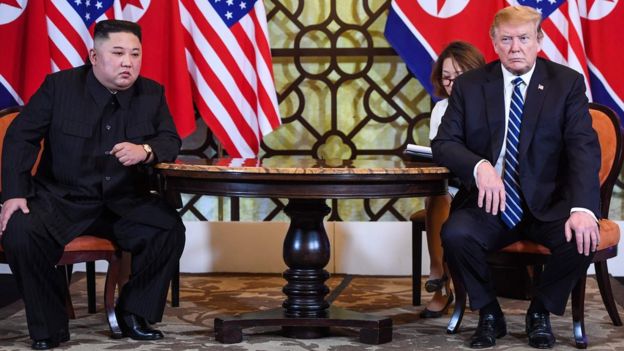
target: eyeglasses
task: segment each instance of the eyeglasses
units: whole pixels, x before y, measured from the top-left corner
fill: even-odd
[[[462,72],[458,72],[457,75],[453,76],[454,77],[447,76],[443,76],[441,80],[443,85],[443,86],[447,87],[451,85],[453,85],[452,84]]]

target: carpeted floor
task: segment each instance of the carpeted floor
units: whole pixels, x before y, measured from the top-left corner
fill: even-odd
[[[423,308],[411,306],[411,280],[406,277],[348,277],[350,281],[348,285],[335,300],[335,305],[363,312],[392,317],[394,325],[393,342],[375,346],[362,344],[357,341],[358,331],[346,329],[334,329],[331,337],[309,340],[297,340],[279,336],[279,329],[254,328],[245,330],[243,343],[223,345],[214,340],[213,321],[215,317],[277,307],[281,305],[283,280],[277,275],[183,275],[181,281],[182,300],[179,308],[167,307],[163,322],[157,325],[165,334],[165,339],[157,342],[138,342],[128,339],[114,340],[110,338],[101,303],[103,276],[98,276],[98,313],[90,315],[86,310],[86,286],[83,274],[76,274],[71,289],[78,319],[70,321],[71,340],[60,349],[71,350],[259,350],[316,350],[339,351],[364,350],[438,350],[467,349],[466,344],[476,325],[477,315],[469,311],[465,316],[460,333],[453,335],[446,334],[445,329],[448,317],[430,320],[420,320],[417,313]],[[614,327],[603,308],[595,280],[590,278],[587,285],[586,306],[586,326],[590,339],[590,349],[601,350],[624,350],[624,327]],[[0,350],[19,350],[28,349],[30,344],[22,305],[20,301],[0,309]],[[528,302],[501,298],[501,303],[506,314],[509,334],[498,341],[495,349],[515,350],[528,349],[524,328],[524,315]],[[556,349],[573,349],[571,314],[569,309],[563,317],[552,316],[552,324],[558,341]],[[620,311],[624,311],[622,307],[623,287],[613,280]],[[345,276],[333,276],[327,283],[330,289],[335,289],[343,280]],[[429,296],[423,295],[425,301]]]

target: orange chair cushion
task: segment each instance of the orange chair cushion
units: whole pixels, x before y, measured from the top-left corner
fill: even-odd
[[[522,240],[508,245],[499,251],[511,253],[524,253],[535,254],[550,255],[551,253],[549,249],[543,246],[532,241],[526,240]]]
[[[15,118],[20,113],[18,112],[13,112],[15,113],[10,113],[0,118],[0,164],[1,166],[2,157],[2,153],[3,143],[6,133],[7,130],[10,124]],[[1,190],[1,178],[0,180],[0,192]]]
[[[620,238],[620,230],[619,225],[615,222],[611,220],[607,219],[603,219],[599,221],[600,229],[600,243],[598,247],[599,250],[618,245]]]
[[[12,112],[1,117],[0,120],[0,166],[2,159],[2,150],[7,130],[12,122],[19,114],[19,112]],[[41,148],[34,166],[31,173],[34,175],[38,166],[41,156],[43,148],[43,140],[41,143]],[[0,180],[0,192],[2,188],[1,184],[1,177]]]
[[[64,252],[106,251],[116,251],[117,249],[116,245],[111,241],[107,239],[94,236],[84,235],[86,236],[80,236],[74,239],[65,246]],[[0,253],[5,251],[0,243]]]
[[[90,251],[114,251],[118,249],[114,243],[108,239],[98,237],[94,236],[84,235],[86,236],[80,236],[74,239],[65,246],[65,252]]]
[[[420,222],[424,223],[425,222],[426,214],[426,209],[422,209],[414,213],[410,216],[410,221],[415,222]]]
[[[616,156],[617,147],[617,134],[609,117],[602,111],[594,109],[590,109],[590,113],[592,117],[592,127],[600,137],[599,139],[601,152],[601,159],[602,161],[599,176],[600,184],[604,184],[608,176]]]
[[[602,219],[599,221],[600,229],[600,243],[597,250],[599,250],[618,245],[620,238],[620,230],[618,224],[611,220],[607,219]],[[516,253],[522,253],[537,254],[550,255],[550,250],[544,246],[528,240],[522,240],[509,245],[499,251],[503,252]]]

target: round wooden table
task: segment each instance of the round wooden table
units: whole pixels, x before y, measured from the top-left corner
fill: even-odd
[[[283,275],[287,282],[283,289],[286,298],[282,308],[244,314],[239,316],[215,319],[215,338],[222,343],[234,343],[242,341],[242,329],[257,326],[281,326],[285,335],[297,338],[317,338],[328,334],[330,326],[359,328],[361,342],[371,344],[385,343],[392,340],[392,319],[368,315],[331,306],[325,299],[329,291],[325,283],[330,274],[324,269],[330,258],[330,244],[322,221],[330,211],[325,199],[414,197],[445,194],[447,190],[448,169],[430,164],[404,161],[397,157],[372,157],[354,160],[318,160],[305,157],[288,156],[263,159],[247,159],[179,160],[174,163],[161,163],[156,166],[168,196],[185,193],[240,197],[277,197],[290,199],[284,211],[292,219],[283,245],[283,258],[288,268]]]

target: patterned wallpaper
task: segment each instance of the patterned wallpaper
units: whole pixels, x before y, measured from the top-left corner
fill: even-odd
[[[390,0],[265,0],[273,59],[274,75],[283,125],[264,138],[260,158],[278,155],[307,155],[317,158],[359,158],[378,154],[400,155],[407,143],[428,144],[428,122],[417,115],[431,110],[430,97],[389,46],[383,34]],[[286,203],[286,199],[235,199],[204,196],[183,195],[185,206],[182,211],[185,220],[239,220],[243,221],[288,220],[282,210]],[[333,209],[328,219],[352,221],[385,220],[404,220],[424,206],[421,199],[359,200],[329,200],[328,205]],[[196,133],[184,141],[184,153],[204,157],[213,157],[221,151],[203,124]],[[624,199],[621,188],[615,188],[610,217],[618,220],[624,218],[622,206]]]
[[[428,143],[428,123],[415,116],[430,109],[430,97],[407,71],[405,66],[390,47],[383,35],[389,0],[265,0],[273,57],[274,74],[283,126],[265,137],[260,157],[280,155],[307,155],[319,158],[360,158],[370,155],[387,154],[400,155],[407,142]],[[239,199],[184,195],[186,205],[182,212],[186,220],[236,220],[231,207],[239,206],[240,221],[277,220],[288,220],[281,210],[286,203],[286,199]],[[415,211],[422,208],[422,199],[359,200],[328,201],[334,212],[328,218],[346,220],[405,220]],[[188,153],[212,158],[219,150],[204,127],[186,140],[184,147]]]

